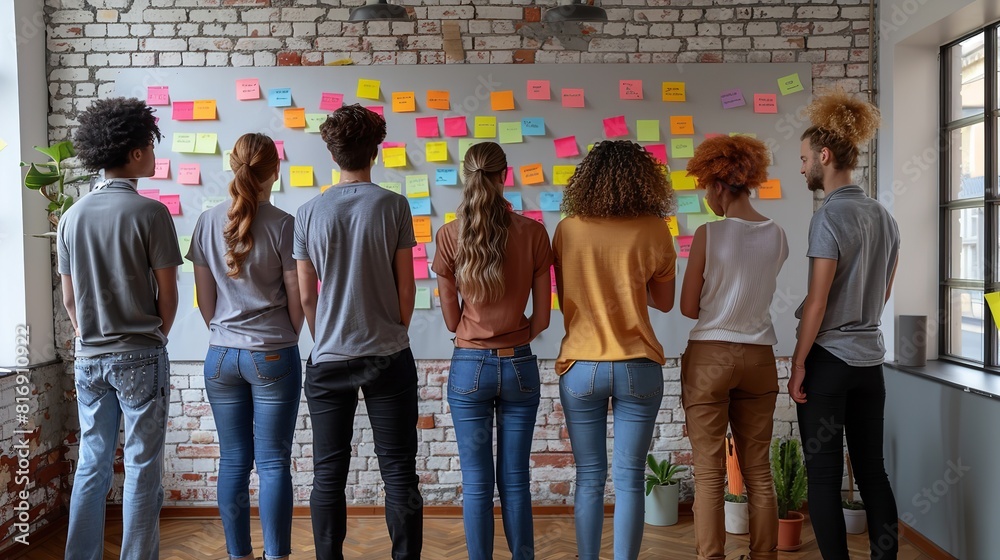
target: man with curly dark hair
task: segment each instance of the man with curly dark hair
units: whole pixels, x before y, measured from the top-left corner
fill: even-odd
[[[410,210],[406,199],[371,182],[371,167],[387,128],[382,116],[355,104],[337,109],[319,128],[335,163],[341,168],[341,182],[300,207],[296,217],[293,256],[298,262],[298,276],[304,313],[315,343],[306,367],[305,391],[313,429],[314,479],[310,502],[316,555],[319,560],[341,559],[347,527],[345,491],[352,452],[353,428],[359,388],[363,391],[386,495],[385,512],[394,560],[420,559],[422,544],[422,503],[416,470],[417,373],[407,333],[415,301],[412,249],[416,244]]]
[[[74,141],[79,159],[88,170],[103,171],[105,177],[63,215],[58,226],[58,266],[63,292],[63,302],[76,332],[75,374],[80,430],[79,458],[73,484],[65,559],[96,560],[103,557],[106,496],[111,484],[121,416],[125,428],[122,559],[143,560],[157,558],[159,546],[158,516],[163,502],[162,468],[169,395],[169,365],[165,345],[177,308],[176,271],[182,260],[173,223],[165,205],[137,194],[137,179],[154,175],[154,142],[162,139],[151,109],[139,99],[118,98],[95,101],[82,115]]]

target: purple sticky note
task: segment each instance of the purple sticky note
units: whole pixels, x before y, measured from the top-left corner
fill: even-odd
[[[626,121],[624,115],[607,118],[603,120],[605,135],[609,138],[615,138],[629,135]]]
[[[458,116],[456,117],[449,117],[444,119],[445,136],[450,137],[464,137],[468,135],[467,121],[465,116]]]
[[[579,155],[579,151],[575,135],[566,137],[560,138],[554,140],[555,151],[556,157],[565,158]]]
[[[667,164],[667,155],[666,148],[665,144],[654,144],[645,146],[645,150],[652,155],[659,163],[663,164]]]
[[[722,92],[721,97],[722,105],[724,109],[729,109],[747,105],[741,89],[737,88]]]
[[[434,116],[432,117],[421,117],[415,119],[416,127],[416,134],[418,138],[435,138],[439,137],[438,117]]]
[[[194,101],[178,101],[173,103],[172,108],[172,119],[175,120],[181,121],[194,119]]]

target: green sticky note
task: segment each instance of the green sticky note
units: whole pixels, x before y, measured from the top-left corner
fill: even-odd
[[[327,119],[328,115],[324,113],[308,113],[305,115],[306,123],[305,133],[320,133],[320,127]]]
[[[197,135],[194,133],[173,133],[172,147],[171,150],[178,153],[194,153],[196,149]]]
[[[192,241],[192,235],[179,235],[178,239],[181,255],[187,255]],[[181,266],[181,272],[194,272],[194,266],[193,262],[185,258]]]
[[[218,143],[218,135],[215,133],[198,133],[196,136],[196,140],[194,152],[200,154],[216,154]]]
[[[701,208],[699,204],[699,198],[697,194],[693,195],[677,195],[678,213],[681,214],[697,214],[701,213]]]
[[[690,138],[675,138],[671,140],[671,152],[670,157],[676,159],[692,158],[694,155],[694,140]]]
[[[687,225],[686,229],[687,235],[693,235],[696,229],[702,225],[723,219],[723,218],[717,216],[713,214],[690,214],[685,216]]]
[[[391,191],[397,194],[402,194],[402,184],[399,182],[382,182],[378,185],[387,190]]]
[[[417,287],[414,308],[417,309],[431,309],[431,289],[427,287]]]
[[[636,120],[637,140],[643,142],[656,142],[660,141],[659,120]]]
[[[499,123],[499,142],[502,144],[519,143],[523,142],[522,131],[522,125],[520,121],[515,122],[503,122]]]
[[[796,73],[778,79],[778,83],[779,89],[782,95],[787,95],[793,93],[804,91],[804,88],[801,82],[799,75]]]
[[[280,192],[282,183],[281,182],[281,177],[279,173],[277,180],[272,184],[271,192]]]
[[[428,175],[424,174],[419,175],[410,175],[406,176],[406,196],[409,198],[424,198],[429,197],[429,182]]]
[[[464,162],[465,157],[466,153],[472,145],[481,142],[478,140],[466,138],[459,138],[459,163]]]
[[[231,155],[234,150],[223,150],[223,156],[222,167],[223,171],[232,171],[231,162]]]

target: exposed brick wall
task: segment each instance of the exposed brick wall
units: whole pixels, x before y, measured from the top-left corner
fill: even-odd
[[[51,140],[67,139],[76,124],[76,114],[95,98],[112,93],[115,69],[125,66],[276,66],[318,65],[349,57],[356,64],[521,63],[561,63],[812,62],[814,87],[837,83],[854,92],[868,88],[868,6],[860,0],[771,0],[766,4],[737,0],[597,0],[608,11],[609,23],[570,24],[559,30],[540,23],[541,13],[555,2],[535,3],[530,0],[495,0],[488,5],[473,5],[461,0],[429,0],[408,7],[416,21],[347,23],[349,9],[361,0],[47,0]],[[168,504],[213,505],[219,448],[199,364],[174,364],[166,486]],[[423,361],[418,364],[421,386],[420,467],[427,504],[457,504],[460,478],[454,432],[443,396],[448,362]],[[552,362],[543,362],[542,400],[533,450],[533,494],[540,505],[571,502],[573,469]],[[684,435],[677,361],[671,358],[666,367],[665,397],[654,437],[653,452],[689,463],[691,447]],[[361,407],[348,498],[359,505],[382,502],[370,429]],[[311,478],[311,427],[303,402],[294,449],[293,473],[297,503],[307,504]],[[794,428],[794,409],[784,391],[778,398],[775,435],[790,435]],[[457,60],[445,53],[443,31],[446,22],[458,24],[465,58]],[[69,358],[70,330],[62,310],[56,331],[65,356]],[[788,375],[788,363],[778,363],[783,386]],[[70,430],[76,413],[71,409]]]

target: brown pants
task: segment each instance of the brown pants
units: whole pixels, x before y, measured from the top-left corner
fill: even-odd
[[[725,560],[724,486],[726,473],[725,435],[729,424],[732,431],[748,496],[751,559],[776,559],[777,532],[778,528],[776,498],[770,469],[769,454],[775,405],[778,388],[776,365],[772,347],[711,341],[690,341],[681,361],[682,402],[686,416],[686,425],[693,451],[695,490],[694,515],[696,546],[699,560]]]

